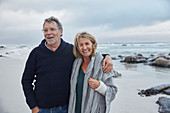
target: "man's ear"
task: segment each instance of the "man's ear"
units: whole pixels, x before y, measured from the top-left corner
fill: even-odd
[[[63,30],[61,28],[60,32],[60,36],[64,35],[63,34]]]

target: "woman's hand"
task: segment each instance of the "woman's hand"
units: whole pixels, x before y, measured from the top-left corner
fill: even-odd
[[[100,82],[98,80],[91,78],[89,78],[88,82],[90,87],[94,89],[98,88],[100,86]]]

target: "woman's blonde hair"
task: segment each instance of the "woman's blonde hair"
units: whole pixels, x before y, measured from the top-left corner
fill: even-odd
[[[82,56],[79,51],[78,48],[78,41],[80,38],[84,38],[88,39],[92,42],[93,48],[91,56],[95,56],[97,45],[97,43],[95,37],[90,34],[86,32],[82,32],[78,33],[75,37],[74,41],[73,54],[74,54],[76,58],[81,57],[82,59]]]

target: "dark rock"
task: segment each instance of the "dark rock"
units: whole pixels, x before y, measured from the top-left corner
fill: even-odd
[[[123,58],[123,56],[122,55],[118,55],[119,58]]]
[[[156,66],[163,67],[169,67],[170,69],[170,60],[168,60],[164,58],[158,58],[158,60],[157,58],[153,64]]]
[[[119,54],[117,59],[122,60],[126,57],[121,55],[120,55]]]
[[[170,56],[170,53],[167,55]]]
[[[128,46],[126,44],[122,44],[122,46]]]
[[[124,62],[124,60],[120,60],[120,62]]]
[[[24,48],[28,46],[22,45],[24,46],[19,46],[19,48]]]
[[[138,57],[142,57],[144,55],[140,54],[137,54]]]
[[[131,56],[126,56],[124,60],[124,62],[131,63],[136,63],[137,59],[135,57]]]
[[[156,55],[151,54],[150,56],[152,57]]]
[[[0,46],[0,48],[6,48],[4,46]]]
[[[149,59],[140,55],[138,56],[133,57],[135,56],[126,56],[124,60],[120,62],[134,63],[143,63],[147,62],[147,59]]]
[[[170,56],[168,56],[164,57],[168,60],[170,60]]]
[[[159,107],[158,112],[161,113],[170,113],[170,98],[164,97],[159,97],[158,101],[155,103],[159,105]]]
[[[136,54],[135,52],[135,56],[127,56],[125,57],[120,55],[117,57],[121,58],[121,61],[119,62],[134,63],[144,63],[146,65],[156,66],[161,67],[170,68],[170,56],[166,55],[166,56],[162,54],[160,54],[157,56],[151,55],[149,58],[145,57],[141,54]]]
[[[117,60],[117,58],[116,57],[112,57],[111,56],[112,60]]]
[[[142,54],[138,54],[136,57],[137,61],[137,63],[146,63],[148,59],[147,57],[143,57]]]
[[[159,94],[163,94],[170,95],[170,84],[164,84],[154,87],[144,90],[140,90],[140,92],[138,94],[142,96],[149,96]]]
[[[3,57],[3,55],[0,55],[0,57]]]
[[[4,46],[0,46],[0,49],[6,48]]]
[[[159,91],[157,89],[151,88],[150,89],[142,90],[138,93],[138,95],[143,96],[149,96],[159,94]]]
[[[13,52],[15,51],[11,51],[9,52],[4,53],[6,54],[15,53]]]

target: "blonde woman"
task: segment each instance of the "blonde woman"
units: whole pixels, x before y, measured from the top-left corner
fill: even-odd
[[[117,92],[117,87],[114,85],[113,80],[114,72],[104,73],[102,70],[102,66],[103,56],[99,53],[96,52],[97,44],[95,37],[90,34],[86,32],[82,32],[77,34],[74,41],[74,45],[73,52],[76,58],[73,65],[72,74],[70,84],[71,84],[70,91],[70,97],[69,102],[68,113],[109,113],[110,109],[110,104],[113,99],[114,99]]]

